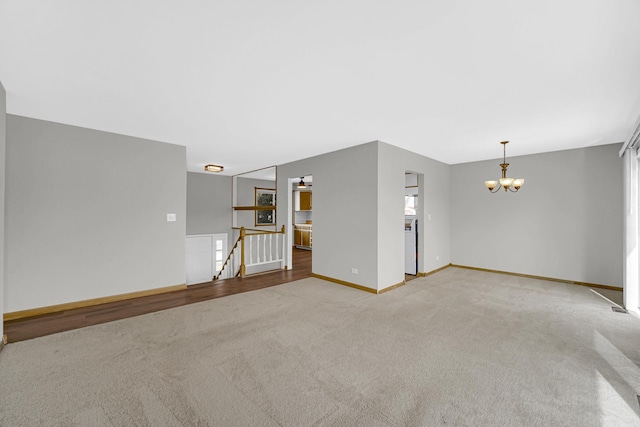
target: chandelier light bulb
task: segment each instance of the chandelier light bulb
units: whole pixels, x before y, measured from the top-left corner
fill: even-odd
[[[485,185],[489,190],[493,190],[498,184],[498,181],[492,180],[488,181],[485,181]]]
[[[524,179],[520,178],[515,179],[507,177],[507,170],[509,165],[506,161],[506,145],[509,141],[502,141],[501,143],[503,146],[503,161],[500,165],[502,173],[502,177],[498,180],[489,180],[485,181],[485,185],[488,190],[492,193],[497,192],[500,188],[504,188],[505,192],[507,191],[516,192],[521,188],[525,181]]]

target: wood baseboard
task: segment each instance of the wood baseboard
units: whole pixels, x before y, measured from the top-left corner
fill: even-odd
[[[346,286],[364,291],[376,294],[378,293],[376,289],[366,287],[353,283],[317,274],[312,272],[311,276],[319,279]]]
[[[614,286],[598,284],[562,279],[553,278],[542,276],[533,275],[511,272],[481,268],[461,265],[451,264],[448,266],[453,267],[493,273],[509,275],[518,277],[522,277],[540,280],[543,280],[576,285],[595,288],[619,291],[623,291],[623,288]]]
[[[43,307],[5,313],[3,317],[4,321],[8,321],[58,312],[74,309],[121,301],[141,297],[154,295],[188,289],[186,284],[177,285],[140,291],[122,294],[79,301]]]
[[[382,289],[378,291],[378,294],[381,294],[397,288],[406,284],[406,282],[404,279],[403,281],[394,285],[392,285],[386,288]]]
[[[452,266],[452,264],[448,264],[441,267],[431,271],[427,272],[418,272],[417,275],[419,277],[426,277],[430,275],[434,274],[443,270],[451,266]]]
[[[381,290],[378,290],[359,285],[351,282],[341,280],[326,276],[320,275],[315,273],[311,273],[311,276],[319,279],[346,286],[353,288],[371,293],[378,294],[384,293],[403,285],[406,283],[404,280],[401,282],[390,286]]]

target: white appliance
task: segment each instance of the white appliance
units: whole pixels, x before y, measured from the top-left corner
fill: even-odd
[[[414,218],[405,218],[405,274],[417,275],[418,253],[418,221]]]

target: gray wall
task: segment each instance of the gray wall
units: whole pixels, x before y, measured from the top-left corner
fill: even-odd
[[[8,312],[180,284],[185,283],[186,183],[186,151],[184,147],[16,116],[7,115],[6,220],[6,311]],[[167,222],[167,213],[177,213],[177,222]]]
[[[491,195],[483,184],[484,180],[499,178],[502,159],[455,165],[451,167],[451,224],[452,262],[456,264],[622,287],[622,221],[623,217],[622,182],[622,162],[618,155],[620,143],[587,148],[508,158],[509,176],[525,178],[525,184],[517,194],[500,192]]]
[[[188,235],[203,234],[231,233],[232,215],[232,178],[228,176],[187,172],[187,188],[186,229]]]
[[[379,142],[379,243],[379,265],[393,265],[396,270],[393,277],[387,276],[392,270],[382,267],[380,279],[384,284],[404,276],[404,220],[405,172],[417,173],[419,182],[418,197],[419,208],[417,218],[419,222],[419,233],[418,246],[419,256],[418,271],[425,273],[450,264],[450,202],[449,165],[385,143]]]
[[[5,182],[6,134],[6,91],[0,81],[0,338],[3,334],[3,324],[2,320],[5,309],[5,220]]]
[[[412,170],[439,184],[422,191],[421,198],[435,219],[426,227],[425,236],[419,243],[424,257],[419,266],[421,271],[429,271],[449,263],[449,166],[379,141],[369,143],[278,166],[278,224],[291,224],[291,189],[288,178],[298,179],[302,176],[313,175],[313,272],[322,275],[379,290],[401,282],[404,278],[404,204],[405,170]],[[352,267],[358,269],[357,275],[351,272]],[[435,260],[436,253],[440,260]]]
[[[353,283],[374,289],[378,288],[377,243],[377,143],[369,143],[278,166],[277,171],[278,197],[278,225],[285,224],[290,231],[292,222],[292,189],[288,178],[295,178],[298,182],[300,176],[313,175],[313,238],[312,269],[314,273]],[[292,244],[292,233],[288,232],[289,248]],[[351,273],[352,268],[358,268],[358,274]]]

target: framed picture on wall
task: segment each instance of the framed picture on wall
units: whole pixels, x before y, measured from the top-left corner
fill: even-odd
[[[272,206],[275,208],[276,198],[276,189],[261,188],[255,187],[255,207]],[[276,224],[276,213],[275,209],[255,209],[255,226],[272,226]]]

